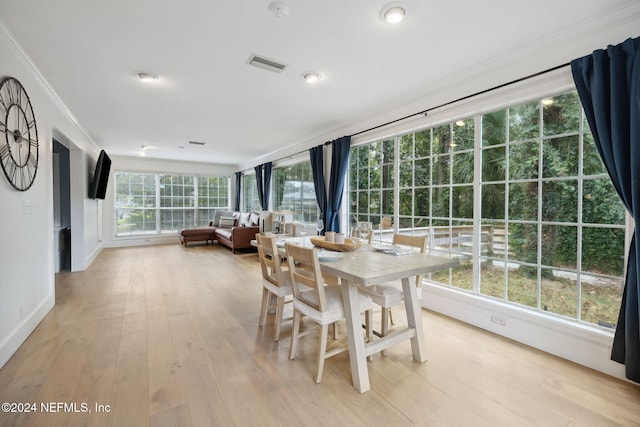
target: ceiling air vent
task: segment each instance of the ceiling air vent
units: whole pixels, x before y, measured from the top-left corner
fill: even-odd
[[[207,143],[204,142],[192,141],[189,141],[189,144],[203,146]]]
[[[252,53],[246,63],[250,65],[272,71],[280,73],[286,69],[287,65],[279,63],[273,60],[253,54]]]

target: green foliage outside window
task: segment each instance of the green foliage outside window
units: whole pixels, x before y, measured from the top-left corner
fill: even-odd
[[[583,114],[577,94],[573,91],[546,99],[527,103],[386,140],[352,148],[349,169],[350,220],[370,220],[376,225],[384,215],[398,222],[392,225],[396,232],[418,234],[436,233],[466,227],[467,234],[445,245],[444,240],[435,238],[428,244],[439,249],[471,253],[473,219],[478,218],[482,238],[480,258],[472,262],[481,262],[479,280],[475,288],[480,294],[593,323],[615,323],[620,299],[624,260],[625,218],[624,210],[601,161]],[[471,263],[463,263],[459,268],[432,274],[430,280],[473,291]],[[476,149],[476,131],[474,124],[480,122],[482,127]],[[480,167],[480,183],[474,182],[476,162]],[[479,196],[480,212],[474,212],[474,196]],[[394,169],[397,174],[397,188],[394,193]],[[474,158],[477,149],[481,158]]]

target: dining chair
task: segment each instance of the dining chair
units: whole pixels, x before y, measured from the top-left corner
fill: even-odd
[[[316,384],[321,382],[325,359],[349,349],[345,346],[339,346],[327,351],[328,327],[345,317],[340,286],[325,286],[321,271],[317,253],[313,248],[305,248],[292,243],[285,243],[287,258],[294,297],[293,302],[294,313],[293,328],[289,356],[290,361],[295,358],[299,339],[318,328],[310,328],[300,332],[300,327],[303,315],[317,323],[320,329],[317,359],[317,368],[315,378]],[[358,307],[360,313],[370,312],[372,305],[371,298],[359,293]]]
[[[368,334],[375,334],[382,337],[388,334],[389,330],[389,322],[393,323],[391,308],[395,306],[403,303],[403,296],[402,285],[399,281],[359,287],[360,291],[371,298],[373,302],[381,307],[381,324],[379,332],[373,331],[373,326],[369,320],[373,317],[368,315],[365,319],[365,327]],[[394,233],[392,243],[394,245],[406,246],[418,249],[420,253],[425,253],[428,236],[411,236]],[[416,276],[415,283],[419,299],[421,299],[421,276]],[[397,260],[401,262],[401,256]]]
[[[281,257],[278,252],[276,244],[277,236],[264,236],[258,233],[256,236],[258,252],[262,271],[263,281],[263,290],[259,321],[259,328],[265,324],[268,311],[275,308],[275,323],[274,342],[279,340],[283,318],[284,304],[291,301],[286,301],[286,297],[293,295],[290,279],[288,271],[283,271]],[[273,299],[276,303],[272,303]]]

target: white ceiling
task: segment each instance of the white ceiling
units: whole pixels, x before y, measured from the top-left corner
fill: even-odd
[[[429,90],[457,80],[463,88],[465,77],[475,75],[476,90],[522,76],[522,72],[534,73],[591,52],[563,49],[563,41],[582,37],[590,31],[640,13],[637,0],[545,0],[527,1],[501,0],[406,0],[407,19],[395,27],[381,22],[378,12],[389,2],[378,0],[288,0],[289,15],[279,20],[267,10],[270,0],[217,1],[213,0],[120,0],[98,1],[76,0],[0,0],[0,18],[93,141],[112,155],[138,156],[142,145],[149,146],[148,157],[241,165],[267,156],[280,148],[319,143],[342,136],[352,123],[365,123],[373,117],[396,119],[404,100],[420,95],[424,101],[429,98]],[[281,74],[249,66],[245,63],[252,52],[289,65]],[[477,70],[488,70],[488,64],[501,64],[513,57],[513,66],[477,77]],[[300,76],[311,69],[323,75],[321,82],[310,86]],[[142,84],[135,75],[140,71],[159,75],[157,84]],[[467,94],[453,88],[449,99]],[[206,142],[206,146],[191,146],[188,141]],[[610,40],[605,43],[618,43],[624,40]]]

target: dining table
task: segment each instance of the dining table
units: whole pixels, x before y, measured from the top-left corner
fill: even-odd
[[[459,265],[459,258],[445,254],[434,255],[427,252],[423,254],[411,251],[383,250],[375,245],[364,245],[353,252],[340,252],[341,256],[327,256],[326,250],[321,251],[325,256],[319,256],[320,267],[323,274],[336,276],[340,279],[346,322],[350,364],[353,387],[361,393],[370,391],[370,384],[366,357],[391,347],[401,341],[410,340],[413,358],[414,361],[421,363],[427,360],[426,343],[422,324],[421,307],[414,281],[409,279],[416,276],[454,267]],[[405,327],[397,327],[384,337],[366,342],[363,335],[358,300],[358,286],[368,286],[398,280],[402,282],[407,323]],[[309,240],[305,240],[305,246],[311,245]]]

